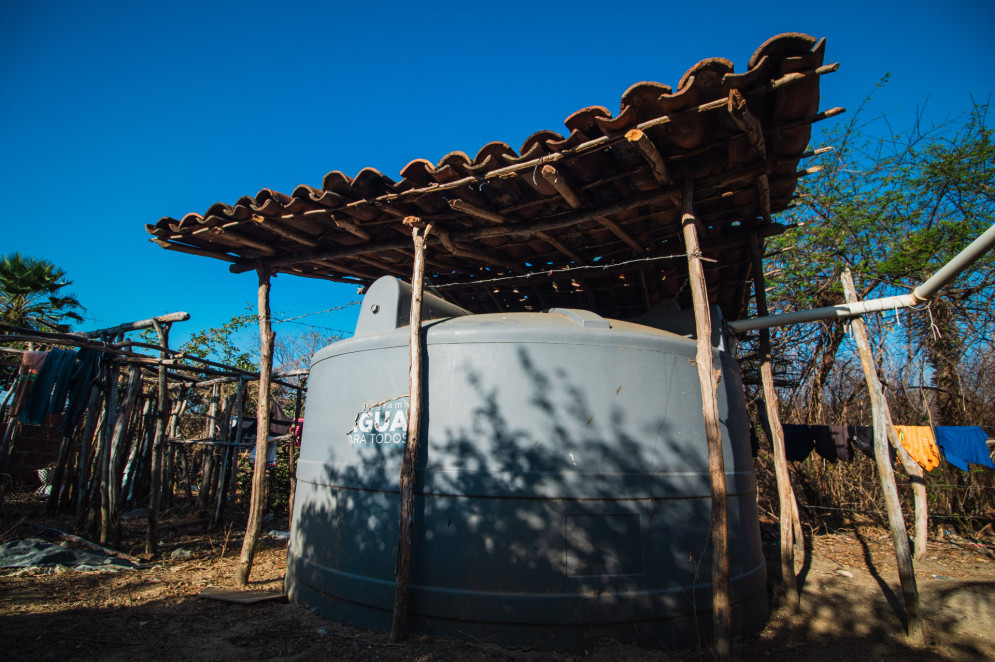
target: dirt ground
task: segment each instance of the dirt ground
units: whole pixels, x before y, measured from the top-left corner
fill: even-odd
[[[0,570],[0,658],[11,660],[154,660],[368,660],[427,662],[465,660],[699,660],[712,658],[708,650],[658,651],[608,640],[591,641],[587,651],[575,653],[500,648],[487,642],[420,638],[392,645],[384,632],[361,631],[332,622],[294,604],[270,602],[245,606],[197,597],[207,587],[230,588],[241,541],[241,530],[206,532],[202,523],[167,518],[162,529],[165,559],[144,569],[120,572]],[[942,541],[930,541],[925,558],[915,566],[926,625],[926,644],[916,648],[905,639],[902,602],[891,544],[887,531],[864,527],[812,538],[798,568],[804,588],[800,613],[791,616],[775,604],[767,627],[755,636],[734,642],[734,657],[745,660],[944,660],[995,659],[995,562],[989,556]],[[40,505],[27,500],[7,504],[5,517],[0,519],[0,543],[27,538],[57,539],[30,526],[36,524],[69,530],[67,521],[43,515]],[[265,538],[252,573],[253,588],[282,588],[286,542]],[[128,523],[123,551],[141,552],[142,522]],[[771,577],[778,573],[777,543],[765,537]],[[192,551],[190,559],[168,558],[177,549]],[[280,522],[270,521],[265,529],[280,529]]]

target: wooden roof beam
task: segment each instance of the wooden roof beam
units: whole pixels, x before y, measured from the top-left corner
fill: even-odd
[[[729,113],[737,125],[747,136],[755,157],[766,164],[767,157],[763,127],[759,120],[750,111],[743,95],[737,88],[729,91],[727,108]],[[766,223],[771,223],[771,208],[769,176],[765,170],[756,180],[756,185],[761,214]]]
[[[556,169],[550,165],[544,165],[541,171],[542,175],[567,202],[573,209],[580,209],[582,205],[580,199]],[[594,216],[592,220],[597,222],[610,231],[617,237],[638,252],[645,252],[645,248],[637,242],[616,223],[604,216]]]
[[[545,232],[534,232],[534,235],[554,248],[561,253],[580,265],[585,264],[585,261],[578,255],[572,251],[563,244]]]
[[[330,270],[372,281],[376,280],[376,276],[368,273],[352,269],[348,267],[344,267],[336,263],[325,260],[309,260],[317,265],[322,266]]]
[[[662,186],[667,186],[675,184],[668,172],[664,161],[658,149],[644,132],[638,129],[632,129],[625,134],[625,139],[641,153],[648,163],[651,171],[658,183]]]
[[[433,229],[434,234],[439,238],[445,249],[454,255],[476,260],[483,263],[488,264],[506,269],[515,273],[521,273],[522,269],[516,265],[496,258],[484,253],[463,247],[457,245],[455,240],[451,237],[447,231],[436,224]]]
[[[399,266],[388,263],[387,262],[366,256],[356,256],[355,259],[360,262],[374,267],[384,272],[403,277],[409,277],[410,275],[407,271]]]
[[[179,243],[155,237],[150,240],[165,249],[183,253],[222,260],[235,263],[238,259],[225,253]]]
[[[218,238],[223,241],[222,236],[227,239],[232,243],[257,250],[266,255],[273,255],[275,252],[272,246],[265,242],[251,238],[232,229],[221,226],[215,226],[208,229],[208,234]]]
[[[332,220],[336,226],[365,241],[369,241],[371,239],[371,235],[354,223],[337,217],[333,215]]]
[[[318,240],[301,232],[273,222],[278,219],[269,218],[259,215],[253,215],[252,220],[265,230],[284,238],[311,248],[316,248],[321,244]]]
[[[461,199],[454,199],[449,201],[449,204],[452,209],[465,213],[478,219],[498,224],[503,224],[508,223],[509,219],[502,215],[482,208],[469,203]]]

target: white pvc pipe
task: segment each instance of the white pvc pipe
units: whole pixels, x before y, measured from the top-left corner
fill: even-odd
[[[995,224],[988,229],[926,281],[914,289],[912,293],[820,308],[728,322],[727,326],[732,333],[738,334],[761,329],[838,318],[850,318],[868,313],[906,308],[921,304],[933,298],[940,289],[954,279],[995,245]]]

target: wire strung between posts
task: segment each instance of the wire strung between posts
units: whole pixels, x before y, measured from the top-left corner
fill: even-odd
[[[885,518],[886,514],[883,510],[870,510],[836,507],[799,504],[800,508],[808,510],[816,510],[842,512],[846,512],[867,515],[874,515]],[[972,516],[970,515],[947,515],[928,513],[929,519],[975,519],[984,518],[983,515]]]
[[[343,305],[323,310],[303,314],[287,318],[280,318],[272,317],[271,319],[276,322],[288,322],[310,316],[332,312],[343,310],[353,306],[361,304],[361,301],[352,301]]]
[[[716,259],[703,257],[702,253],[682,253],[669,255],[634,259],[621,262],[616,262],[601,264],[585,265],[556,269],[552,268],[518,275],[498,277],[487,279],[477,279],[466,281],[433,285],[431,289],[440,289],[492,283],[513,280],[526,280],[539,277],[548,277],[555,273],[560,273],[614,269],[634,264],[654,262],[675,259],[685,259],[693,257],[709,262],[716,263]]]

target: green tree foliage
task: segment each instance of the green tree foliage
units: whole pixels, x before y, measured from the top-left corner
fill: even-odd
[[[76,297],[64,290],[73,283],[66,278],[65,271],[47,260],[31,258],[16,252],[0,258],[0,319],[5,324],[22,328],[46,331],[67,331],[71,325],[65,322],[82,322],[79,312],[85,310]]]
[[[185,354],[213,360],[250,372],[259,371],[258,358],[258,335],[254,337],[254,343],[240,337],[240,333],[258,325],[258,315],[250,311],[252,306],[247,306],[245,314],[237,314],[220,326],[199,331],[193,334],[190,339],[179,348]]]
[[[823,174],[799,183],[799,205],[787,215],[798,227],[768,242],[768,253],[773,255],[770,299],[782,310],[826,306],[844,301],[838,278],[843,268],[852,269],[860,297],[871,298],[906,293],[927,278],[995,222],[995,196],[991,185],[995,168],[995,147],[988,121],[989,105],[976,105],[966,114],[938,127],[924,128],[920,122],[905,132],[895,131],[884,117],[866,123],[863,108],[827,139],[835,150],[822,156]],[[964,417],[963,367],[965,360],[979,361],[979,353],[990,352],[995,320],[990,302],[995,284],[995,258],[991,253],[942,291],[941,297],[919,311],[906,315],[902,327],[888,326],[878,340],[884,346],[906,345],[908,362],[899,378],[907,383],[931,386],[934,423],[956,424]],[[822,394],[846,338],[843,325],[830,324],[782,329],[774,334],[783,356],[797,360],[799,385],[788,399],[793,406],[807,409],[811,422],[823,422]]]

